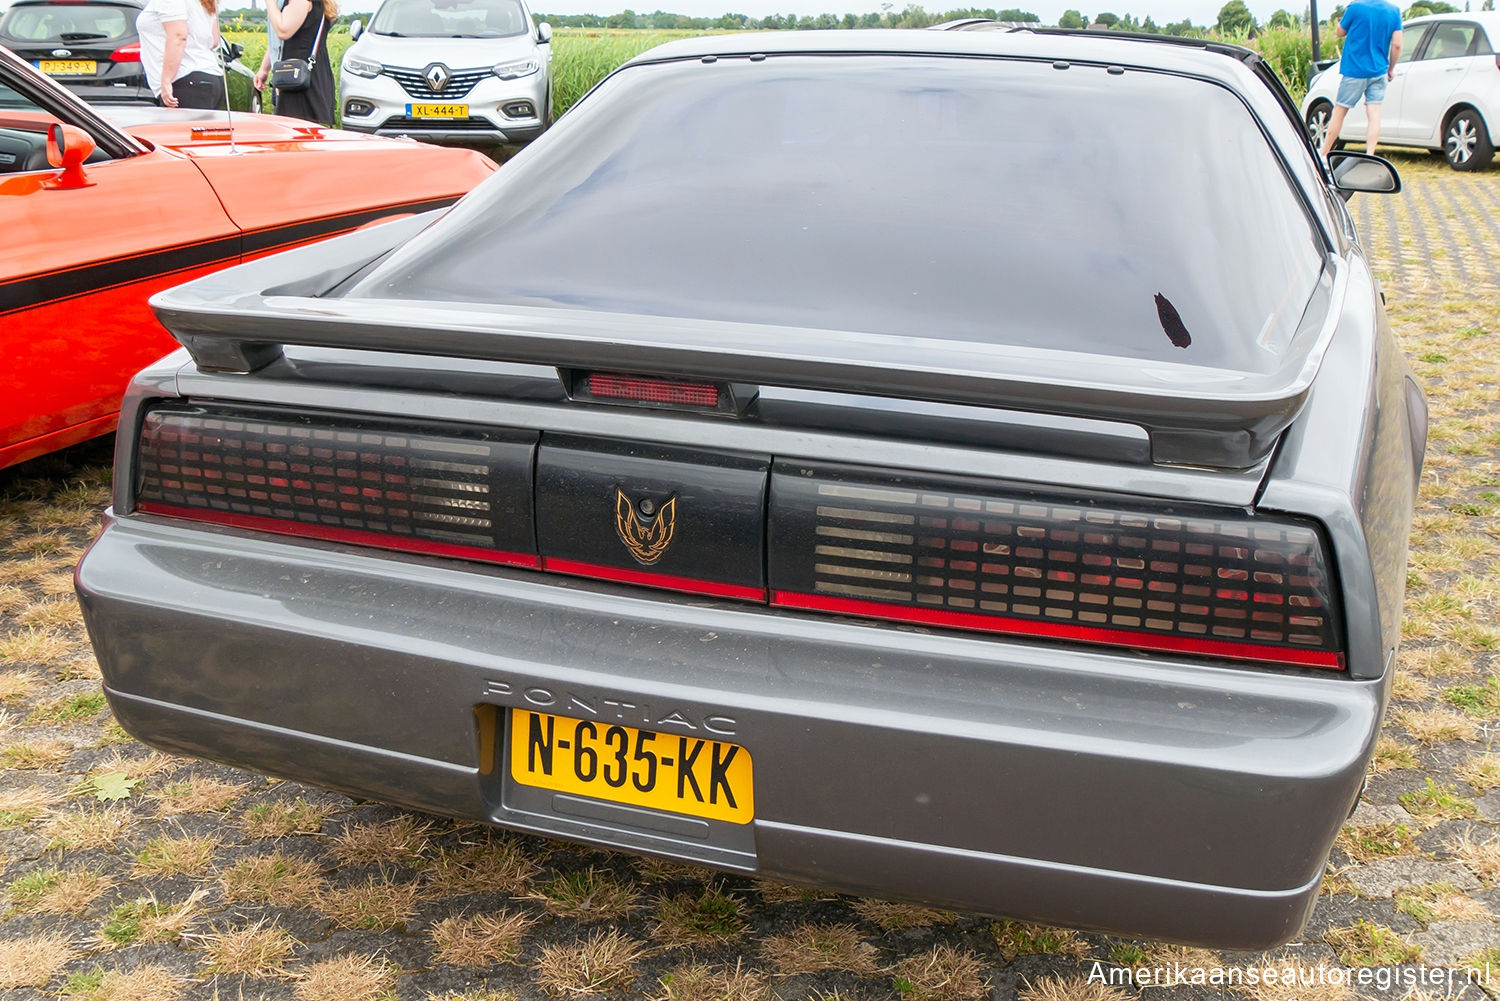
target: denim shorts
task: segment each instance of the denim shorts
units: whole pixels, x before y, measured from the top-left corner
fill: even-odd
[[[1342,77],[1336,97],[1336,104],[1346,108],[1352,108],[1357,104],[1362,95],[1367,104],[1378,104],[1382,102],[1387,90],[1387,78],[1385,74],[1368,78]]]

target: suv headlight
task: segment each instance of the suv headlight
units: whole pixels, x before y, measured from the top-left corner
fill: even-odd
[[[540,62],[534,58],[523,59],[499,63],[492,68],[493,75],[503,80],[511,80],[534,74],[540,70]]]
[[[373,78],[378,77],[384,71],[381,63],[350,57],[346,57],[343,66],[343,71],[360,77]]]

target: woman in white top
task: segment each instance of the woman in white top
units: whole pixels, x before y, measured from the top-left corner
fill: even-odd
[[[143,69],[160,105],[166,107],[205,108],[225,108],[225,96],[218,56],[219,30],[216,0],[148,0],[136,21]]]

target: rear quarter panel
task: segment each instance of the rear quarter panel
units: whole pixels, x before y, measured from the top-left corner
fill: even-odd
[[[1426,405],[1396,342],[1366,262],[1353,251],[1351,280],[1344,318],[1322,366],[1306,408],[1285,437],[1262,496],[1262,506],[1275,510],[1297,511],[1319,518],[1329,533],[1344,600],[1351,675],[1370,678],[1386,675],[1399,640],[1409,532],[1426,437]]]
[[[1465,105],[1475,108],[1483,120],[1492,143],[1496,141],[1500,128],[1500,63],[1494,55],[1472,57],[1472,64],[1463,77],[1450,103],[1449,113],[1458,106]],[[1440,144],[1441,136],[1434,136],[1435,142]],[[1492,38],[1500,32],[1492,32]],[[1440,128],[1442,123],[1436,123]]]
[[[145,302],[151,294],[238,260],[239,234],[198,170],[188,160],[166,149],[88,166],[89,186],[71,189],[49,188],[50,170],[0,176],[0,227],[5,245],[0,250],[0,324],[7,361],[0,379],[0,466],[17,462],[111,430],[122,392],[133,372],[172,348],[172,339],[151,314]],[[44,116],[33,116],[42,130]]]

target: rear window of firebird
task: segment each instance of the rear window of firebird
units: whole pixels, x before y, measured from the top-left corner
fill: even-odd
[[[874,55],[798,55],[687,61],[626,67],[572,111],[553,138],[485,184],[418,241],[397,268],[373,270],[350,295],[549,306],[1106,352],[1117,356],[1254,372],[1274,372],[1291,341],[1324,265],[1322,248],[1306,210],[1250,110],[1224,85],[1162,72],[1012,59]]]

